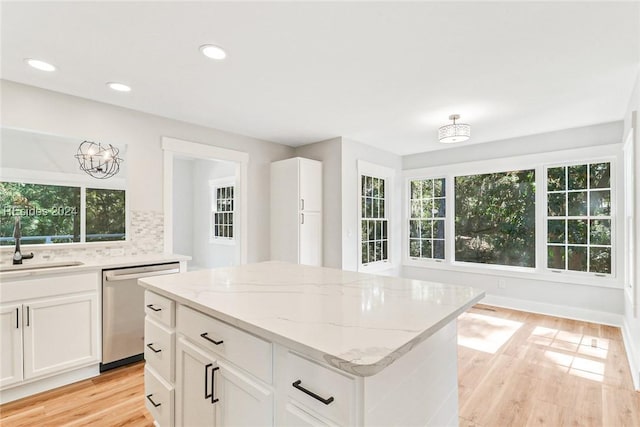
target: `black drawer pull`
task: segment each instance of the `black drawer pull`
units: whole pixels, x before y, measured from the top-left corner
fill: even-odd
[[[145,306],[147,307],[153,311],[158,312],[162,310],[161,308],[156,308],[152,305],[154,304],[149,304]]]
[[[161,403],[158,403],[154,402],[152,398],[153,394],[150,394],[145,397],[151,402],[154,407],[158,407],[161,406]]]
[[[301,386],[301,380],[298,380],[291,384],[295,388],[316,399],[323,403],[323,404],[328,405],[334,401],[334,397],[332,396],[326,399],[325,399],[309,390]]]
[[[219,345],[223,343],[224,342],[223,340],[217,341],[214,340],[208,337],[208,332],[206,332],[199,335],[201,336],[201,337],[210,342],[216,345]]]
[[[158,353],[162,351],[161,349],[156,349],[153,347],[153,343],[150,343],[146,345],[147,347],[155,353]]]

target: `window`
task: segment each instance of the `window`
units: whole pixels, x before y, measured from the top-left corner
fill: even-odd
[[[535,169],[455,177],[455,261],[525,267],[535,267]]]
[[[96,189],[86,188],[86,242],[125,240],[125,224],[126,220],[125,205],[125,190],[101,189]]]
[[[547,267],[551,269],[611,274],[612,236],[610,163],[604,162],[547,168]]]
[[[21,220],[22,243],[27,244],[45,244],[124,240],[126,219],[125,206],[125,190],[93,189],[74,186],[50,185],[10,182],[0,182],[0,245],[13,245],[14,217],[19,216]],[[81,233],[83,220],[86,230],[86,234]],[[86,209],[82,211],[83,201]]]
[[[214,187],[215,197],[215,203],[213,211],[213,235],[214,239],[227,239],[232,240],[234,236],[233,224],[234,208],[234,186],[225,186],[223,187]]]
[[[409,256],[412,258],[445,259],[445,218],[446,214],[445,179],[423,179],[410,181],[410,208],[409,231]]]
[[[367,175],[361,175],[360,189],[361,201],[361,264],[365,265],[377,262],[388,261],[388,222],[386,204],[386,179]]]

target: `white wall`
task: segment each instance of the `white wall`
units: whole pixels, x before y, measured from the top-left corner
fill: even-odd
[[[323,173],[323,222],[322,226],[323,232],[323,265],[327,267],[342,268],[342,231],[341,227],[342,215],[342,137],[328,140],[302,146],[296,148],[296,156],[322,161]]]
[[[192,213],[194,196],[193,191],[193,165],[194,161],[189,159],[175,158],[173,168],[173,252],[185,255],[193,256],[193,234]]]
[[[624,121],[624,133],[625,137],[632,128],[634,129],[635,179],[635,222],[634,226],[635,232],[634,240],[635,256],[635,282],[636,292],[640,292],[639,288],[640,282],[640,190],[640,123],[638,123],[640,114],[640,73],[639,71],[634,89],[630,98]],[[636,389],[640,389],[640,316],[635,315],[639,310],[634,313],[633,307],[627,297],[624,300],[624,317],[623,330],[627,351],[629,358]],[[636,112],[635,117],[635,123],[632,119],[632,112]]]
[[[193,233],[193,264],[200,268],[212,268],[235,265],[239,257],[236,244],[230,245],[210,240],[211,232],[211,195],[210,180],[221,178],[234,178],[236,165],[228,162],[221,162],[202,160],[194,160],[193,179],[194,196],[192,209]]]
[[[486,302],[526,310],[612,324],[621,324],[624,308],[621,272],[615,280],[601,283],[599,279],[573,279],[553,278],[537,273],[528,275],[480,267],[466,268],[462,266],[430,264],[419,266],[403,266],[402,273],[404,277],[426,280],[435,280],[451,283],[472,285],[485,290],[487,294]],[[461,147],[432,153],[404,156],[403,163],[405,168],[423,168],[427,170],[455,170],[457,163],[482,164],[485,158],[488,162],[510,164],[517,162],[525,164],[532,159],[548,158],[547,162],[576,160],[573,153],[588,153],[597,152],[620,157],[623,126],[622,122],[617,122],[500,141],[475,146]],[[622,163],[618,162],[617,183],[622,184]],[[616,201],[620,203],[623,185],[619,185]],[[622,230],[618,230],[616,242],[621,242]],[[620,272],[622,264],[618,262],[616,266]],[[504,288],[497,286],[500,280]],[[466,163],[473,160],[477,163]]]
[[[269,260],[269,166],[270,162],[294,156],[294,148],[201,126],[123,108],[4,80],[0,81],[2,125],[11,128],[20,128],[51,134],[98,141],[127,144],[128,189],[131,210],[162,212],[163,153],[161,147],[161,137],[165,136],[247,152],[250,156],[248,175],[248,232],[249,239],[248,262]]]
[[[358,232],[360,225],[360,219],[358,215],[358,208],[360,201],[360,185],[358,173],[358,159],[377,165],[393,169],[396,173],[389,203],[391,207],[389,227],[390,245],[389,252],[393,266],[386,274],[395,274],[399,272],[401,257],[401,218],[402,194],[401,179],[402,157],[352,140],[342,138],[342,269],[356,271],[358,267],[358,253],[359,249]]]

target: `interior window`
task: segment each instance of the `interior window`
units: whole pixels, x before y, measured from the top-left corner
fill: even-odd
[[[213,225],[213,238],[229,239],[233,239],[234,235],[233,228],[234,204],[234,186],[227,186],[223,187],[214,187],[215,197],[215,201],[214,208],[212,213],[213,217],[212,225]]]
[[[439,179],[422,179],[410,181],[410,208],[409,231],[409,254],[410,258],[445,259],[445,227],[446,209],[445,178]]]
[[[386,196],[385,179],[372,176],[361,175],[361,264],[367,264],[384,261],[388,261],[388,224],[386,204]]]

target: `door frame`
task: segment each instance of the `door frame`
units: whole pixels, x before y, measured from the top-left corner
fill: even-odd
[[[239,236],[234,232],[240,243],[239,264],[247,264],[248,234],[247,230],[248,222],[248,201],[247,186],[249,154],[244,152],[163,136],[162,141],[163,156],[164,160],[163,187],[164,231],[164,253],[172,253],[173,247],[173,163],[175,155],[204,160],[219,160],[237,163],[235,178],[238,191],[236,199],[239,209],[235,214],[240,225]]]

